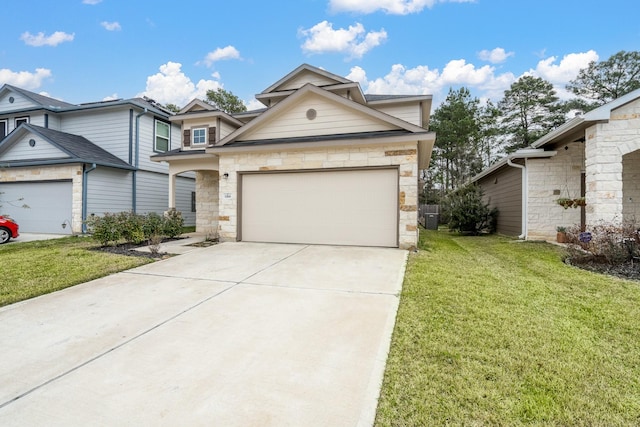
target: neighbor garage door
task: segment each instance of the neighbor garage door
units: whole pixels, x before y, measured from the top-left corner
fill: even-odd
[[[242,174],[240,235],[243,241],[374,246],[398,247],[398,169],[371,169],[364,170],[297,172],[248,174]]]
[[[3,206],[0,210],[14,218],[20,227],[20,232],[67,234],[71,233],[70,223],[72,218],[71,212],[72,204],[72,181],[50,181],[48,182],[11,183],[0,183],[0,191],[4,193],[1,197]],[[26,204],[30,208],[21,208],[21,204]],[[62,228],[62,223],[66,221],[66,227]],[[18,201],[21,197],[25,200]]]

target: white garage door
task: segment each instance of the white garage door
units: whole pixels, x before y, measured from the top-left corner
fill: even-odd
[[[55,182],[0,183],[0,192],[5,193],[0,196],[2,201],[0,211],[11,216],[19,224],[21,234],[30,232],[39,233],[71,234],[71,229],[69,225],[71,221],[72,197],[72,181],[53,181]],[[21,204],[26,204],[30,208],[21,208]],[[67,220],[65,229],[61,224]],[[21,198],[25,199],[21,201],[17,201]]]
[[[301,172],[246,174],[242,176],[240,234],[243,241],[324,244],[398,247],[398,169],[373,169],[364,170]]]

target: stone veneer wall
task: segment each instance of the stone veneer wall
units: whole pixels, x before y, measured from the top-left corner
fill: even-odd
[[[586,169],[587,201],[587,224],[592,224],[601,221],[619,223],[624,219],[623,214],[624,198],[633,197],[633,192],[626,196],[623,191],[623,157],[640,149],[640,99],[614,110],[611,114],[609,122],[595,125],[586,130],[586,152],[587,156]]]
[[[584,150],[583,143],[573,142],[564,146],[558,147],[556,156],[550,158],[536,159],[528,159],[526,163],[528,186],[528,193],[527,240],[556,240],[556,226],[571,226],[580,224],[580,208],[571,208],[565,209],[555,202],[560,198],[575,198],[580,197],[581,172],[583,168]]]
[[[220,174],[229,173],[229,178],[220,180],[220,210],[218,228],[221,241],[235,241],[237,237],[238,218],[237,214],[238,192],[238,172],[251,171],[289,170],[391,166],[399,166],[399,248],[408,249],[416,246],[418,239],[417,219],[418,187],[417,142],[374,146],[347,148],[329,148],[299,151],[242,153],[230,154],[221,154],[219,160]]]
[[[55,166],[31,168],[0,168],[0,182],[21,182],[38,181],[61,180],[72,180],[72,233],[82,233],[82,181],[83,177],[81,165],[64,165],[62,166]]]
[[[640,226],[640,150],[638,150],[623,156],[623,220],[635,221]]]
[[[200,233],[205,233],[213,237],[218,231],[218,218],[219,214],[218,197],[218,171],[196,171],[196,231]]]

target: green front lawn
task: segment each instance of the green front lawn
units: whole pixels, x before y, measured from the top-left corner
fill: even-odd
[[[420,252],[410,256],[376,419],[376,426],[500,425],[581,426],[640,426],[640,282],[627,281],[580,270],[562,263],[560,249],[550,244],[514,241],[499,237],[461,237],[442,231],[422,231]]]
[[[20,243],[16,242],[8,244],[0,245],[0,307],[9,304],[51,292],[151,262],[149,258],[125,256],[90,250],[98,245],[93,239],[82,237],[69,237],[60,239]]]

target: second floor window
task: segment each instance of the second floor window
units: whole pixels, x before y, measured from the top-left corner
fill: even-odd
[[[156,120],[155,133],[155,143],[154,150],[158,152],[164,152],[169,151],[170,143],[170,125],[164,122]]]
[[[206,128],[196,128],[192,130],[192,144],[197,145],[206,143]]]
[[[19,118],[15,118],[15,128],[17,128],[23,123],[29,123],[29,117],[21,117]]]

